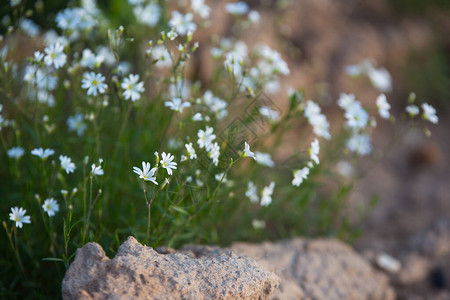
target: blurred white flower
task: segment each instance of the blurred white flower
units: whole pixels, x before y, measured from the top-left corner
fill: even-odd
[[[304,179],[305,180],[306,180],[308,175],[309,175],[309,171],[310,171],[308,167],[304,167],[303,169],[295,170],[293,176],[294,174],[294,178],[292,181],[292,185],[297,187],[301,185]]]
[[[311,143],[311,147],[309,148],[309,152],[311,160],[315,162],[317,164],[321,163],[320,162],[318,155],[320,150],[320,147],[318,139],[317,138]]]
[[[264,229],[266,226],[266,224],[264,220],[253,219],[252,221],[252,225],[255,230]]]
[[[172,60],[170,54],[164,45],[158,45],[154,46],[151,50],[151,55],[154,60],[158,60],[155,64],[158,68],[162,68],[169,67],[172,65]]]
[[[11,212],[9,215],[11,221],[15,222],[15,226],[18,228],[22,228],[24,222],[29,224],[31,223],[30,216],[25,216],[26,210],[22,208],[16,207],[12,208],[11,207]]]
[[[82,80],[82,86],[80,86],[84,89],[87,89],[87,95],[90,95],[97,96],[98,93],[103,94],[108,86],[103,82],[105,81],[105,77],[100,73],[95,74],[94,72],[88,72],[90,73],[85,73]]]
[[[7,152],[8,157],[12,158],[17,159],[21,158],[24,154],[25,152],[23,148],[19,146],[15,146],[15,147],[10,148]]]
[[[101,160],[99,160],[99,164],[98,165],[94,164],[91,165],[91,173],[94,175],[99,176],[104,175],[104,170],[102,168],[101,164]]]
[[[133,10],[134,13],[138,22],[142,24],[149,25],[147,26],[153,27],[157,25],[160,19],[161,13],[161,7],[156,3],[152,2],[143,7],[141,6],[134,7]]]
[[[423,113],[422,117],[426,120],[434,124],[438,124],[439,118],[437,117],[435,108],[427,103],[422,103],[421,108],[422,106],[423,112]]]
[[[200,148],[204,148],[208,151],[211,149],[212,145],[212,143],[216,137],[216,136],[213,132],[213,128],[208,126],[207,126],[205,130],[200,129],[197,134],[198,138],[198,140],[197,142]]]
[[[44,61],[46,65],[50,66],[52,65],[57,69],[63,66],[66,62],[67,56],[63,53],[64,47],[64,46],[59,43],[56,43],[45,48],[44,51],[46,54],[45,58],[44,56]]]
[[[372,68],[368,71],[368,76],[371,82],[374,86],[375,87],[382,92],[387,92],[391,91],[392,87],[391,82],[391,77],[389,73],[386,69],[382,68],[378,69]]]
[[[78,113],[73,116],[69,116],[67,120],[67,125],[70,131],[76,131],[78,135],[78,136],[82,136],[87,127],[87,126],[84,122],[84,115],[80,113]]]
[[[124,79],[121,85],[122,89],[124,89],[123,95],[126,100],[130,100],[130,98],[133,103],[141,98],[140,92],[141,94],[145,91],[143,82],[138,82],[139,80],[139,75],[130,74],[128,78],[124,78]]]
[[[347,123],[346,123],[349,128],[356,129],[361,129],[365,128],[368,123],[369,117],[368,113],[367,112],[361,105],[359,101],[354,101],[345,111],[345,118],[347,119]]]
[[[163,168],[166,169],[167,173],[170,175],[172,175],[172,169],[177,169],[177,163],[172,161],[174,160],[174,156],[173,154],[163,152],[161,155],[161,159],[160,163]]]
[[[204,0],[191,0],[191,4],[192,10],[200,15],[204,19],[209,17],[210,13],[210,7],[207,5],[206,5]]]
[[[415,105],[408,105],[405,109],[406,111],[410,116],[411,117],[417,116],[418,115],[420,111],[419,112],[419,107],[418,107]]]
[[[280,116],[279,112],[274,110],[267,106],[263,106],[259,108],[259,113],[263,116],[267,118],[271,121],[277,121],[280,117]]]
[[[376,105],[378,110],[381,117],[385,119],[389,119],[390,115],[390,113],[389,111],[391,107],[389,103],[387,101],[385,94],[380,94],[377,99],[376,101]]]
[[[213,164],[216,166],[218,165],[220,154],[220,147],[218,143],[216,142],[212,144],[211,143],[209,150],[208,156],[213,160]]]
[[[193,147],[192,143],[188,143],[190,144],[185,144],[186,149],[190,159],[196,159],[197,157],[195,149]]]
[[[188,31],[193,32],[196,30],[197,26],[196,24],[192,22],[193,18],[193,14],[192,13],[188,13],[184,15],[177,11],[172,11],[172,17],[169,22],[170,26],[175,28],[176,32],[181,35],[185,35]]]
[[[352,152],[356,153],[362,156],[366,155],[370,153],[372,149],[370,140],[370,136],[366,134],[354,134],[354,135],[350,137],[346,144],[347,148]]]
[[[249,9],[248,5],[244,2],[240,1],[240,2],[231,3],[227,3],[225,6],[225,10],[231,14],[236,15],[241,15],[246,14],[249,10]]]
[[[43,148],[36,148],[31,151],[31,154],[39,157],[44,160],[55,153],[53,149],[48,148],[44,150]]]
[[[170,108],[172,110],[182,113],[184,109],[191,106],[191,103],[189,102],[183,102],[182,99],[178,98],[174,98],[170,101],[165,101],[165,106]]]
[[[260,20],[260,15],[257,11],[253,10],[249,12],[248,17],[249,21],[253,24],[255,24],[259,22]]]
[[[60,155],[59,157],[59,161],[60,159],[62,170],[63,168],[66,172],[66,174],[73,173],[76,168],[75,164],[74,164],[68,156]]]
[[[257,203],[259,200],[259,198],[256,185],[251,181],[249,181],[248,184],[247,189],[245,195],[245,196],[249,198],[251,203]]]
[[[263,188],[262,193],[260,204],[260,205],[265,207],[271,204],[272,202],[272,196],[274,191],[275,183],[271,181],[270,185]]]
[[[196,113],[192,118],[193,121],[202,121],[203,119],[202,115],[200,114],[202,113]]]
[[[55,199],[53,198],[49,198],[45,200],[43,205],[42,206],[43,210],[47,213],[49,217],[51,217],[55,215],[55,213],[59,211],[59,205]]]
[[[268,153],[257,152],[259,151],[255,152],[255,159],[258,164],[263,165],[269,167],[274,167],[275,164],[272,159],[270,154]]]

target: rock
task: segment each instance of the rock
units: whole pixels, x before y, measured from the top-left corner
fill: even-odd
[[[230,248],[233,252],[253,258],[259,263],[279,275],[281,279],[280,288],[272,295],[270,299],[324,299],[328,300],[339,299],[374,300],[378,299],[383,300],[395,299],[394,290],[389,286],[387,277],[376,270],[350,247],[338,241],[326,239],[312,240],[297,238],[290,240],[274,243],[253,244],[241,243],[234,244]]]
[[[77,250],[77,254],[65,276],[62,285],[62,293],[63,299],[265,299],[279,284],[280,278],[259,265],[252,259],[235,255],[228,251],[222,251],[217,255],[212,254],[193,258],[181,253],[160,254],[149,247],[144,246],[137,242],[133,237],[129,237],[127,241],[121,245],[116,255],[113,259],[108,258],[100,245],[92,242]],[[170,249],[165,249],[166,253],[171,253]]]

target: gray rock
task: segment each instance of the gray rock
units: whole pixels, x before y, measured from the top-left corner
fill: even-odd
[[[221,252],[217,255],[209,255],[192,258],[182,253],[160,254],[149,247],[143,246],[130,236],[127,241],[121,245],[116,255],[112,260],[108,258],[100,245],[92,242],[77,250],[76,258],[65,275],[62,285],[62,291],[63,299],[265,299],[279,284],[279,277],[263,268],[252,259],[235,255],[230,252]]]
[[[366,261],[350,247],[343,243],[336,240],[324,239],[312,240],[297,238],[290,240],[274,243],[253,244],[241,243],[234,244],[230,249],[235,253],[253,258],[263,266],[275,272],[282,280],[279,289],[271,295],[271,299],[295,299],[340,300],[344,299],[367,300],[389,300],[395,298],[395,293],[389,285],[386,276],[372,268],[370,264]]]

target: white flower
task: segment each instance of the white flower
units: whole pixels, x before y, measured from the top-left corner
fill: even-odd
[[[151,27],[153,27],[158,24],[160,17],[161,13],[161,9],[159,5],[156,3],[150,3],[144,7],[139,6],[135,7],[134,7],[133,11],[135,15],[138,22],[147,25]]]
[[[366,134],[355,134],[347,141],[346,145],[349,150],[362,156],[366,155],[370,153],[372,149],[370,141],[370,136]]]
[[[200,114],[202,113],[196,113],[192,118],[193,121],[202,121],[203,119],[202,115]]]
[[[309,148],[309,152],[311,160],[312,160],[317,164],[321,163],[320,162],[318,155],[320,150],[320,147],[318,139],[317,138],[311,143],[311,147]]]
[[[163,68],[172,66],[172,61],[170,53],[168,51],[165,46],[161,45],[156,45],[158,46],[154,46],[151,50],[151,55],[153,59],[158,61],[154,64],[159,68]]]
[[[45,200],[43,205],[42,206],[43,210],[51,217],[55,215],[55,213],[59,211],[59,205],[55,199],[54,198],[50,198]]]
[[[175,40],[178,36],[177,32],[176,34],[175,28],[172,27],[170,31],[168,32],[167,33],[167,38],[169,38],[171,40]]]
[[[36,148],[31,151],[31,154],[39,157],[44,160],[55,153],[53,149],[48,148],[44,150],[43,148]]]
[[[412,117],[417,116],[419,113],[420,112],[418,107],[415,105],[408,105],[405,109],[408,114]]]
[[[64,46],[59,43],[57,43],[49,46],[43,50],[46,54],[44,61],[46,65],[50,66],[52,65],[57,69],[63,66],[66,62],[67,56],[63,53],[64,47]]]
[[[274,167],[275,164],[272,159],[270,154],[268,153],[257,152],[259,151],[255,152],[255,159],[258,164],[263,165],[269,167]]]
[[[44,54],[39,51],[35,51],[34,54],[34,58],[35,62],[41,62],[43,60],[44,56]]]
[[[259,200],[259,198],[256,185],[251,181],[248,182],[247,190],[245,194],[250,200],[251,203],[257,203]]]
[[[366,110],[361,106],[360,102],[356,101],[355,101],[346,109],[345,113],[345,117],[347,120],[347,126],[353,129],[360,129],[365,128],[368,123],[369,117],[369,116]]]
[[[224,172],[222,173],[216,174],[215,176],[215,180],[221,182],[226,183],[228,181],[227,178],[226,173]]]
[[[248,143],[246,142],[244,142],[244,150],[242,155],[244,156],[242,157],[251,157],[256,160],[255,154],[250,150],[250,147]]]
[[[133,102],[139,100],[141,96],[140,93],[142,93],[145,91],[143,82],[138,82],[139,80],[139,75],[130,74],[128,78],[124,78],[124,79],[121,85],[122,89],[124,89],[123,95],[126,100],[132,99],[130,100]]]
[[[213,132],[213,128],[208,126],[207,126],[205,130],[200,129],[197,134],[198,138],[198,140],[197,142],[200,148],[205,148],[208,152],[210,148],[211,150],[212,144],[212,143],[216,137],[216,136]]]
[[[423,113],[422,117],[426,120],[434,124],[438,124],[439,118],[437,117],[435,108],[430,105],[427,103],[422,103],[421,108],[422,106],[423,112]]]
[[[248,17],[249,21],[253,24],[255,24],[259,22],[260,20],[260,15],[257,11],[253,10],[249,12]]]
[[[274,182],[271,182],[269,186],[264,187],[262,193],[260,204],[262,206],[267,206],[271,204],[272,202],[272,195],[274,190],[275,184]]]
[[[212,159],[215,166],[217,166],[219,161],[220,153],[220,147],[218,143],[216,142],[213,144],[211,144],[208,155]]]
[[[280,116],[279,112],[276,111],[267,106],[263,106],[259,108],[259,113],[263,116],[267,118],[272,121],[276,121],[278,120]]]
[[[87,127],[87,125],[83,122],[84,120],[84,115],[80,113],[78,113],[73,116],[69,116],[67,120],[67,124],[70,131],[77,131],[78,136],[82,136]]]
[[[82,86],[80,86],[84,89],[88,89],[87,91],[87,95],[90,95],[97,96],[98,93],[102,94],[104,93],[107,86],[104,82],[105,78],[102,74],[98,73],[96,75],[93,71],[89,73],[85,73],[83,78],[82,81]]]
[[[21,4],[21,0],[10,0],[10,4],[12,8],[13,7],[17,6]]]
[[[16,207],[12,208],[11,207],[11,212],[9,215],[11,221],[15,222],[16,227],[21,228],[22,228],[24,222],[25,223],[31,223],[30,216],[25,216],[26,210],[22,208]]]
[[[209,17],[210,13],[210,7],[204,3],[204,0],[191,0],[191,4],[192,10],[200,15],[204,19]]]
[[[156,181],[156,177],[154,177],[155,171],[156,173],[157,168],[154,168],[150,169],[151,166],[149,162],[144,162],[143,160],[142,165],[142,170],[137,167],[134,166],[133,168],[133,172],[139,175],[139,178],[144,179],[142,180],[150,181],[156,185],[158,185],[158,183]]]
[[[389,73],[386,69],[382,68],[378,69],[372,68],[370,68],[367,74],[372,84],[378,89],[382,92],[389,92],[392,88],[391,81],[391,77]]]
[[[162,167],[166,170],[169,175],[172,175],[172,169],[177,169],[177,163],[172,161],[174,160],[174,156],[173,154],[163,152],[162,155],[161,153],[162,158],[160,162]]]
[[[262,229],[264,229],[266,226],[266,224],[264,220],[253,219],[252,221],[252,225],[255,230]]]
[[[214,113],[217,118],[217,119],[221,120],[222,119],[228,115],[227,106],[227,102],[218,97],[214,96],[214,94],[209,90],[204,93],[203,98],[204,103],[208,106],[209,110]]]
[[[66,174],[73,173],[76,168],[75,164],[70,160],[72,159],[67,156],[60,155],[59,157],[60,163],[61,161],[61,166],[66,172]]]
[[[316,135],[323,138],[327,139],[327,140],[331,138],[331,136],[329,132],[329,123],[324,114],[317,114],[312,117],[308,120],[311,125],[313,126],[313,130]]]
[[[190,159],[196,159],[197,157],[195,149],[193,147],[192,143],[188,143],[190,144],[185,144],[186,149]]]
[[[23,148],[19,146],[14,147],[10,148],[7,152],[8,157],[12,158],[17,159],[21,158],[24,154],[25,152]]]
[[[297,187],[300,186],[304,179],[305,180],[306,180],[308,175],[309,175],[309,171],[310,171],[308,167],[303,167],[305,168],[294,171],[294,178],[292,181],[292,185]]]
[[[176,32],[181,35],[185,35],[188,31],[194,32],[196,30],[197,26],[196,24],[192,22],[193,18],[193,14],[192,13],[188,13],[184,15],[177,11],[172,11],[172,17],[169,22],[170,26],[175,28]]]
[[[387,101],[385,94],[380,94],[377,99],[376,101],[376,105],[378,110],[381,117],[385,119],[389,119],[390,115],[389,111],[391,107],[391,106]]]
[[[342,176],[346,178],[350,178],[353,175],[354,171],[353,167],[348,161],[344,161],[340,160],[336,165],[336,169],[338,173]]]
[[[227,3],[225,6],[225,10],[231,14],[236,15],[242,15],[247,13],[249,9],[248,5],[244,2],[240,1],[242,2],[231,3]]]
[[[102,168],[101,163],[97,164],[99,165],[93,164],[91,166],[91,173],[94,175],[99,176],[104,175],[104,170]]]
[[[341,93],[340,96],[340,98],[338,100],[338,104],[342,109],[347,110],[354,104],[356,100],[354,95],[352,94]]]
[[[189,102],[183,102],[181,98],[174,98],[170,101],[165,101],[165,106],[170,108],[172,110],[182,113],[185,107],[186,108],[191,106],[191,103]]]

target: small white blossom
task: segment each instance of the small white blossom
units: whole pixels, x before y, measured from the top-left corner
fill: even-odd
[[[360,129],[365,128],[368,123],[369,117],[369,116],[366,110],[361,106],[360,102],[356,101],[355,101],[346,109],[345,114],[345,118],[347,119],[347,123],[346,123],[349,128],[356,129]]]
[[[389,92],[392,88],[391,77],[389,73],[386,69],[382,68],[379,69],[371,68],[368,72],[367,74],[373,86],[380,90],[382,92]]]
[[[102,168],[101,163],[101,161],[98,165],[94,164],[91,165],[91,173],[94,175],[99,176],[104,175],[104,170]]]
[[[340,98],[338,100],[338,104],[342,109],[347,110],[354,104],[356,100],[354,95],[352,94],[341,93],[340,96]]]
[[[183,102],[181,98],[174,98],[170,101],[165,101],[165,106],[170,108],[172,110],[182,113],[184,109],[191,106],[191,103],[186,101],[187,102]]]
[[[148,162],[144,162],[143,160],[142,165],[142,170],[137,167],[134,166],[133,168],[133,172],[140,176],[138,177],[144,180],[149,181],[150,181],[156,185],[158,185],[157,181],[156,183],[156,178],[154,175],[157,169],[158,168],[154,168],[150,169],[151,167],[150,163]]]
[[[140,92],[141,94],[145,91],[143,81],[139,82],[139,75],[130,74],[128,78],[124,78],[124,79],[121,85],[122,89],[124,89],[123,95],[126,100],[130,100],[130,98],[133,103],[141,98]]]
[[[73,173],[76,168],[75,164],[74,164],[68,156],[61,155],[60,154],[59,159],[61,163],[61,167],[66,171],[66,174]]]
[[[408,114],[412,117],[417,116],[419,113],[420,112],[419,107],[418,107],[415,105],[408,105],[405,109]]]
[[[292,181],[292,185],[295,186],[300,186],[304,179],[305,180],[306,180],[308,175],[309,175],[309,171],[310,171],[308,167],[303,167],[305,168],[294,171],[294,178]]]
[[[212,159],[215,166],[217,166],[219,162],[220,152],[220,147],[218,143],[216,142],[212,144],[211,144],[208,155]]]
[[[195,149],[193,147],[192,143],[188,143],[190,144],[185,144],[186,149],[190,159],[196,159],[197,157]]]
[[[249,21],[253,24],[255,24],[259,22],[260,20],[260,15],[257,11],[253,10],[249,12],[248,17]]]
[[[162,158],[160,162],[162,167],[166,170],[169,175],[172,175],[172,169],[177,169],[177,163],[172,161],[174,160],[174,156],[172,154],[163,152],[161,155]]]
[[[20,159],[24,154],[25,152],[23,148],[19,146],[14,147],[10,148],[7,152],[8,157],[16,159]]]
[[[279,112],[276,111],[267,106],[263,106],[259,108],[259,113],[263,116],[267,118],[272,121],[277,121],[280,117],[280,116]]]
[[[172,17],[169,22],[170,26],[175,28],[176,32],[181,35],[185,35],[189,31],[193,32],[197,29],[197,25],[196,24],[192,22],[193,18],[193,14],[192,13],[188,13],[184,15],[177,11],[172,11]]]
[[[252,221],[252,225],[255,230],[264,229],[266,226],[266,224],[264,220],[253,219]]]
[[[259,198],[256,185],[251,181],[248,182],[247,190],[245,194],[245,196],[249,198],[251,203],[257,203],[259,200]]]
[[[391,106],[387,101],[385,94],[380,94],[377,99],[376,101],[376,105],[378,110],[381,117],[385,119],[389,119],[390,115],[389,111],[391,107]]]
[[[198,138],[198,140],[197,142],[200,148],[204,148],[208,151],[211,149],[212,145],[212,143],[216,137],[216,136],[213,132],[213,128],[208,126],[207,126],[205,130],[200,129],[197,134]]]
[[[248,143],[246,142],[244,142],[244,144],[243,157],[251,157],[256,160],[255,154],[250,150],[250,147]]]
[[[43,210],[51,217],[55,215],[55,213],[59,211],[59,205],[55,199],[53,198],[49,198],[45,200],[43,205],[42,206]]]
[[[161,13],[161,7],[156,3],[150,3],[143,7],[141,6],[134,7],[133,10],[134,13],[138,22],[147,25],[151,27],[153,27],[157,25],[160,19]]]
[[[224,172],[220,173],[215,175],[215,180],[221,182],[226,183],[228,181],[227,178],[226,173]]]
[[[76,131],[78,135],[78,136],[82,136],[87,127],[87,126],[84,122],[84,115],[80,113],[78,113],[73,116],[69,116],[67,120],[67,125],[70,131]]]
[[[98,93],[103,94],[108,86],[104,83],[105,79],[105,78],[102,74],[98,73],[96,75],[93,71],[89,73],[85,73],[83,78],[82,81],[82,86],[81,86],[83,89],[87,89],[87,95],[90,95],[97,96]]]
[[[240,2],[231,3],[227,3],[225,6],[225,10],[231,14],[236,15],[241,15],[246,14],[249,10],[249,9],[248,5],[244,2],[240,1]]]
[[[304,114],[313,128],[314,133],[318,136],[327,139],[331,138],[329,131],[329,123],[325,116],[326,115],[321,114],[321,109],[318,104],[314,103],[312,100],[308,100],[305,107]]]
[[[434,124],[438,124],[439,118],[437,117],[435,108],[427,103],[422,103],[421,108],[422,106],[423,112],[423,113],[422,117],[426,120]]]
[[[352,165],[347,161],[342,161],[341,159],[336,165],[336,171],[342,176],[346,178],[351,178],[349,177],[353,176],[354,170]]]
[[[275,183],[273,182],[271,182],[269,186],[264,187],[262,193],[260,204],[261,206],[265,206],[265,207],[271,204],[272,202],[272,196],[274,191]]]
[[[350,151],[358,154],[362,156],[366,155],[370,153],[372,149],[370,141],[370,136],[366,134],[354,134],[347,142],[346,146]]]
[[[210,13],[210,7],[207,5],[206,5],[204,0],[191,0],[191,4],[192,10],[200,15],[204,19],[209,17]]]
[[[59,43],[57,43],[49,46],[43,50],[46,54],[44,61],[46,65],[50,66],[52,65],[57,69],[63,66],[66,62],[67,56],[63,53],[64,47],[64,46]]]
[[[36,148],[31,151],[31,154],[39,157],[44,160],[55,153],[53,149],[48,148],[44,150],[43,148]]]
[[[157,61],[155,64],[158,68],[164,68],[172,66],[172,59],[170,54],[166,47],[162,45],[155,45],[151,50],[151,55],[153,59]]]
[[[255,152],[255,159],[258,164],[263,165],[269,167],[274,167],[275,164],[272,159],[270,154],[268,153],[257,152],[259,151]]]
[[[202,121],[203,119],[202,115],[200,114],[202,113],[196,113],[192,118],[193,121]]]
[[[318,139],[317,138],[311,143],[311,147],[309,148],[309,152],[311,160],[312,160],[317,164],[321,163],[320,162],[318,155],[320,150],[320,147]]]
[[[11,212],[9,215],[11,221],[15,222],[15,226],[18,228],[22,228],[24,222],[29,224],[31,223],[30,216],[25,216],[26,210],[22,208],[16,207],[12,208],[11,207]]]

